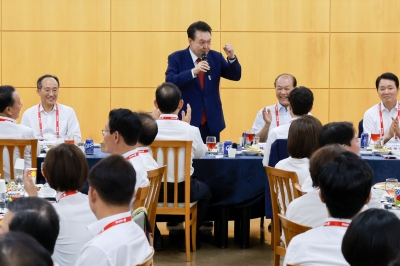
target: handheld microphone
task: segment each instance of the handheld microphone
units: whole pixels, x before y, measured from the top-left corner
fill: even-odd
[[[208,62],[207,57],[208,56],[204,53],[203,52],[201,59],[203,61],[204,61]],[[209,71],[206,72],[206,73],[209,80],[211,81],[211,77]]]

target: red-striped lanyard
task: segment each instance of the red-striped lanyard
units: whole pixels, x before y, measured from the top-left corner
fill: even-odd
[[[276,126],[278,127],[280,125],[279,116],[278,105],[277,103],[275,107],[276,119]]]
[[[324,223],[324,227],[329,226],[334,226],[345,227],[345,228],[349,227],[350,223],[346,222],[332,221],[328,221]]]
[[[135,152],[137,153],[134,153],[126,157],[126,160],[129,160],[133,158],[138,156],[139,154],[139,152]]]
[[[380,123],[380,136],[383,137],[384,135],[384,126],[383,122],[382,107],[382,103],[380,103],[379,106]],[[398,102],[398,114],[397,119],[399,119],[400,117],[400,102]],[[395,132],[395,137],[397,140],[397,135]]]
[[[7,122],[16,123],[12,120],[4,118],[0,118],[0,122]]]
[[[63,193],[60,197],[57,202],[58,202],[63,198],[68,196],[73,195],[78,193],[77,189],[76,191],[67,191]]]
[[[58,105],[56,102],[55,106],[56,116],[56,136],[59,137],[59,112]],[[42,127],[42,123],[40,109],[40,103],[38,106],[38,116],[39,124],[40,134],[42,137],[43,139]]]
[[[142,150],[138,150],[138,153],[147,153],[150,151],[148,149],[144,149]]]
[[[163,116],[159,117],[159,120],[179,120],[178,117],[174,116]]]
[[[132,217],[128,216],[129,217],[122,218],[114,221],[105,226],[98,234],[100,234],[114,226],[122,224],[128,222],[132,221]]]

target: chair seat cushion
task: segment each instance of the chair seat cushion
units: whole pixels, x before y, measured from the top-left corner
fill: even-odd
[[[178,203],[178,208],[183,208],[185,207],[185,203]],[[174,203],[169,203],[168,202],[167,207],[173,208],[171,207],[174,207]],[[157,204],[157,207],[163,207],[164,205],[165,204],[161,202]],[[198,202],[196,201],[191,203],[190,202],[190,207],[192,207]]]

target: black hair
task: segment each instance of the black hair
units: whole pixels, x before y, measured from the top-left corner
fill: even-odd
[[[276,83],[279,78],[283,76],[288,76],[292,78],[292,83],[293,87],[296,87],[297,86],[297,82],[296,78],[292,75],[290,74],[284,73],[282,74],[281,74],[275,79],[274,84],[275,89],[276,87]]]
[[[42,88],[42,80],[46,78],[54,78],[56,81],[58,85],[58,87],[60,87],[60,83],[58,77],[50,74],[46,74],[40,77],[39,78],[37,81],[37,89],[41,90]]]
[[[205,22],[201,21],[198,21],[193,23],[188,27],[187,32],[188,38],[195,40],[195,37],[196,31],[209,32],[211,35],[212,30],[210,26]]]
[[[4,112],[7,107],[11,107],[13,106],[15,102],[13,96],[15,89],[13,86],[7,85],[2,85],[4,86],[0,86],[0,112]]]
[[[59,218],[53,206],[47,200],[37,197],[22,197],[10,202],[7,206],[8,210],[14,213],[14,214],[9,225],[9,230],[16,232],[23,232],[28,234],[35,238],[40,244],[52,254],[54,250],[54,248],[60,229],[59,222]]]
[[[347,151],[337,156],[333,161],[326,164],[318,176],[320,192],[325,202],[331,216],[335,218],[342,218],[351,219],[358,213],[365,204],[371,192],[372,181],[374,177],[371,167],[363,160],[353,153]]]
[[[138,114],[142,124],[142,129],[138,142],[146,146],[147,146],[151,145],[158,133],[158,128],[157,124],[155,120],[150,114],[142,112],[139,112]]]
[[[107,204],[117,206],[129,206],[131,200],[134,195],[136,182],[136,173],[131,163],[119,155],[110,155],[100,161],[90,170],[88,180],[91,187],[96,190],[100,198]]]
[[[339,144],[344,145],[351,146],[351,142],[355,135],[355,130],[353,124],[350,122],[332,122],[323,126],[319,136],[319,143],[320,147],[322,147],[329,144]]]
[[[110,135],[116,131],[123,137],[125,143],[131,146],[136,145],[142,129],[142,125],[139,117],[137,113],[127,109],[119,108],[121,109],[114,109],[109,112],[109,119],[108,126],[109,124]]]
[[[178,87],[174,84],[169,82],[166,82],[157,87],[155,95],[156,99],[156,102],[160,111],[165,114],[169,114],[175,112],[179,105],[179,103],[181,99],[181,92]]]
[[[398,87],[399,89],[399,81],[398,77],[394,74],[389,72],[387,72],[377,77],[376,82],[376,88],[378,91],[380,81],[382,80],[380,79],[385,79],[394,81],[397,89]]]
[[[343,238],[341,250],[347,262],[352,266],[365,266],[386,265],[395,259],[400,250],[400,220],[396,215],[386,210],[373,208],[375,209],[369,209],[357,215],[348,228]]]
[[[289,94],[288,99],[290,103],[290,106],[294,115],[298,115],[298,116],[306,114],[312,109],[314,99],[312,91],[306,87],[302,86],[301,86],[294,88]]]

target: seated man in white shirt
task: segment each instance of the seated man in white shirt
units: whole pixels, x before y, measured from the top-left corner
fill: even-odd
[[[19,116],[20,110],[23,105],[17,92],[14,87],[6,85],[4,86],[0,86],[0,139],[35,139],[32,129],[30,128],[16,123],[16,120]],[[3,154],[3,167],[4,175],[5,176],[1,177],[7,181],[10,179],[10,162],[8,149],[4,148],[2,152]],[[31,168],[31,147],[26,147],[24,152],[25,168]],[[14,148],[14,158],[13,166],[15,163],[16,159],[21,157],[18,148]]]
[[[57,138],[68,138],[80,141],[81,135],[79,123],[74,110],[70,107],[57,103],[58,95],[59,97],[60,86],[59,79],[55,76],[47,74],[40,77],[37,82],[37,94],[41,99],[41,103],[26,110],[23,115],[21,123],[22,124],[33,129],[35,137],[38,139],[54,140]]]
[[[289,103],[288,98],[290,91],[294,89],[297,85],[297,80],[293,75],[287,74],[281,74],[275,79],[274,84],[274,88],[276,88],[276,96],[278,100],[277,104],[263,108],[257,113],[255,120],[252,127],[252,132],[256,133],[256,136],[259,136],[261,142],[265,142],[267,140],[268,134],[270,130],[281,125],[287,124],[290,122],[291,116],[289,110]]]
[[[319,194],[321,201],[325,203],[328,210],[329,216],[325,221],[324,225],[310,230],[293,238],[290,243],[287,249],[284,261],[284,265],[288,264],[313,265],[349,265],[344,258],[341,251],[342,240],[347,228],[354,217],[360,212],[363,207],[370,200],[370,189],[372,185],[373,177],[373,173],[369,165],[355,154],[346,151],[338,156],[331,162],[324,166],[321,172],[318,176],[320,190]]]
[[[305,114],[307,114],[312,110],[314,98],[311,90],[303,86],[299,86],[292,90],[289,95],[289,106],[291,118],[288,123],[272,129],[269,132],[264,152],[263,165],[268,166],[271,148],[271,144],[272,145],[276,139],[287,139],[291,121]]]
[[[147,171],[144,165],[143,161],[139,155],[139,150],[135,147],[139,138],[142,128],[142,124],[137,113],[130,110],[121,108],[112,110],[109,113],[109,120],[102,131],[105,144],[109,153],[121,155],[132,164],[136,172],[136,179],[135,194],[139,187],[143,187],[148,185],[149,181],[147,177]],[[135,195],[132,202],[132,204],[134,203]]]
[[[373,106],[365,112],[363,120],[363,130],[371,136],[371,134],[379,134],[385,143],[395,143],[399,141],[400,130],[399,126],[400,112],[400,102],[398,102],[397,98],[399,91],[399,80],[397,76],[390,72],[381,74],[376,80],[376,87],[378,95],[381,100],[381,102]]]
[[[152,248],[150,246],[143,230],[132,220],[130,210],[130,204],[132,196],[135,190],[135,181],[136,183],[135,171],[130,163],[124,158],[118,155],[111,155],[97,163],[90,171],[88,179],[90,185],[88,194],[90,206],[98,221],[88,226],[88,229],[94,237],[79,251],[79,257],[75,265],[91,265],[102,266],[102,265],[125,266],[136,265],[146,260],[152,252]]]
[[[136,147],[139,152],[139,155],[142,160],[147,172],[148,171],[153,170],[159,168],[159,166],[152,156],[150,147],[149,147],[154,140],[158,132],[158,128],[157,124],[155,120],[152,116],[148,114],[143,112],[139,112],[138,115],[140,119],[142,124],[142,128]]]
[[[207,149],[203,142],[198,128],[190,125],[188,122],[178,120],[178,113],[184,104],[181,98],[181,93],[177,86],[172,83],[166,82],[158,87],[156,91],[156,99],[154,103],[156,108],[160,111],[161,115],[157,121],[158,129],[156,140],[192,140],[192,150],[191,159],[200,158],[206,153]],[[201,226],[211,198],[211,192],[208,186],[204,183],[199,181],[193,175],[191,178],[191,185],[190,198],[191,202],[197,201],[197,229]],[[178,186],[178,202],[184,202],[185,189],[183,166],[184,151],[180,150],[178,155],[182,158],[179,163]],[[173,167],[169,167],[167,176],[168,180],[168,200],[173,203],[174,189],[174,171]],[[169,156],[168,165],[174,165],[173,156]],[[163,187],[161,188],[159,200],[163,200]],[[156,228],[155,233],[155,241],[156,243],[159,232]],[[191,165],[190,175],[192,175],[194,170],[193,166]],[[181,117],[188,118],[184,113]],[[164,164],[167,162],[159,162]]]

